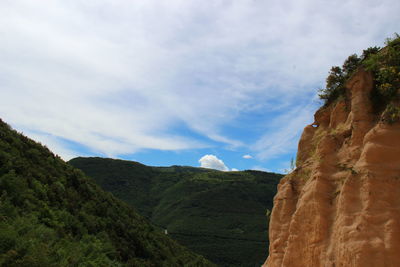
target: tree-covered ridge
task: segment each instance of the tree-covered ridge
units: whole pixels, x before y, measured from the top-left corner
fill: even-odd
[[[137,162],[102,158],[77,158],[68,162],[74,166],[79,168],[94,179],[104,190],[111,192],[117,197],[127,202],[137,209],[139,213],[145,216],[162,229],[167,229],[169,235],[194,251],[204,256],[221,266],[248,266],[261,265],[267,256],[268,238],[267,212],[272,209],[272,203],[276,188],[282,176],[278,174],[255,171],[225,172],[208,169],[178,166],[164,167],[152,167],[143,165]]]
[[[64,162],[46,148],[11,129],[7,124],[0,120],[0,266],[172,266],[214,266],[202,256],[194,254],[151,226],[144,218],[140,216],[128,205],[102,190],[79,170]]]
[[[326,88],[321,90],[319,96],[324,102],[325,106],[339,99],[345,95],[345,83],[358,68],[363,68],[373,74],[374,80],[374,90],[371,96],[377,113],[382,113],[382,120],[388,123],[392,123],[400,119],[399,97],[400,81],[400,36],[396,33],[393,38],[388,38],[385,43],[387,45],[383,48],[375,47],[371,47],[363,51],[360,57],[356,54],[349,56],[345,61],[341,67],[337,66],[332,67],[326,80]]]

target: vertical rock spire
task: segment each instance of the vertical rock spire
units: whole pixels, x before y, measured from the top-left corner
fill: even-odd
[[[347,266],[367,267],[384,266],[400,266],[400,190],[400,123],[387,124],[382,121],[380,115],[372,112],[371,93],[373,86],[373,76],[360,68],[346,83],[345,96],[333,103],[318,110],[315,115],[315,122],[305,127],[299,143],[296,169],[281,180],[274,201],[274,205],[269,226],[269,235],[270,241],[269,256],[264,266],[272,267],[291,266],[324,266],[328,267]]]

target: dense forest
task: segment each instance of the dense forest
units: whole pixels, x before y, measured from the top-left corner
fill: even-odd
[[[282,175],[257,171],[224,172],[209,169],[177,166],[165,167],[150,167],[136,162],[101,158],[75,158],[68,163],[79,168],[86,174],[94,179],[103,189],[112,193],[117,197],[127,202],[162,230],[167,230],[169,235],[192,250],[202,255],[221,266],[258,266],[262,264],[268,255],[268,218],[276,188]]]
[[[41,266],[155,266],[214,266],[203,257],[191,252],[171,239],[157,228],[149,224],[147,220],[138,214],[128,205],[103,190],[79,170],[66,163],[43,146],[11,129],[7,124],[0,120],[0,266]]]

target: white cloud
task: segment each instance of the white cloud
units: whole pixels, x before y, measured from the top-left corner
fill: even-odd
[[[59,140],[64,139],[83,144],[93,151],[111,156],[136,152],[141,149],[175,150],[208,147],[211,142],[181,135],[175,128],[185,127],[211,140],[235,147],[246,145],[244,141],[232,137],[224,127],[235,123],[240,114],[254,109],[286,113],[285,108],[292,106],[323,83],[324,78],[331,65],[340,64],[347,55],[379,43],[399,28],[398,13],[400,2],[396,0],[368,1],[354,0],[344,3],[340,1],[299,0],[279,1],[184,1],[180,0],[160,1],[156,0],[138,1],[106,0],[97,1],[27,0],[9,1],[0,1],[0,32],[3,38],[0,44],[0,115],[5,121],[18,126],[20,130],[40,131],[53,137],[50,147],[58,153],[64,153],[65,148]],[[286,149],[281,146],[295,147],[290,131],[297,132],[305,125],[290,119],[286,127],[271,128],[254,146],[260,158],[267,158]]]
[[[251,155],[247,154],[245,156],[244,154],[242,158],[247,159],[252,159],[253,157]]]
[[[231,171],[240,171],[236,168],[232,168]]]
[[[199,159],[200,167],[214,169],[224,171],[229,171],[229,169],[224,163],[221,159],[219,159],[214,155],[206,155]]]

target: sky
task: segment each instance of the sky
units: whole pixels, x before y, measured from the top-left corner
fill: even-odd
[[[65,160],[80,156],[94,156],[118,158],[138,161],[147,165],[160,166],[179,165],[208,167],[228,171],[255,169],[282,173],[289,168],[291,159],[296,157],[297,143],[304,127],[313,122],[313,114],[321,104],[317,96],[318,89],[324,87],[325,79],[331,66],[340,65],[350,55],[372,46],[383,46],[385,39],[400,31],[400,0],[353,0],[345,1],[329,0],[264,0],[207,1],[193,0],[70,0],[1,0],[0,8],[0,118],[19,131],[45,145]]]

